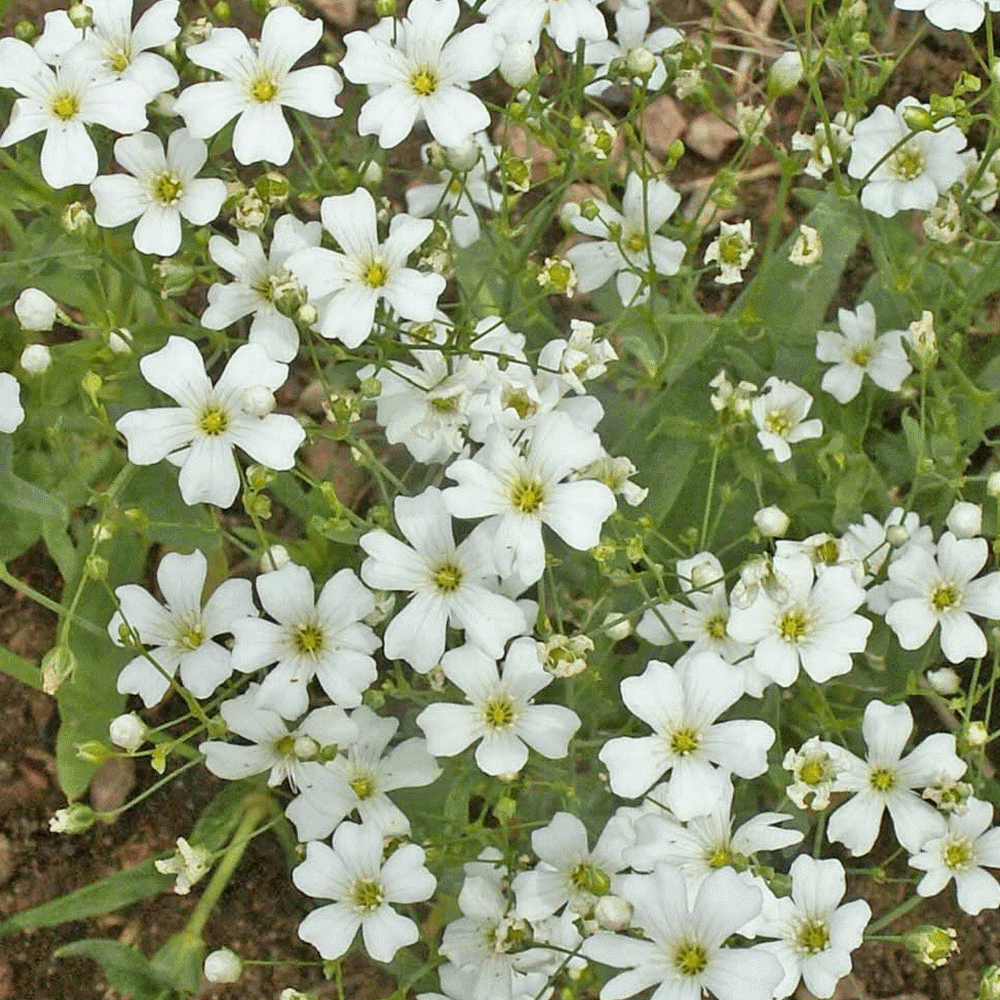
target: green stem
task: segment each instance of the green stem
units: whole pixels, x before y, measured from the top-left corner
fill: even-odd
[[[0,581],[29,598],[40,605],[60,616],[66,616],[66,620],[71,621],[83,630],[95,636],[106,636],[106,630],[99,627],[87,620],[77,617],[61,604],[39,592],[12,575],[5,564],[0,560]]]
[[[897,906],[868,926],[865,936],[866,938],[888,925],[923,902],[923,897],[915,894],[910,896]]]

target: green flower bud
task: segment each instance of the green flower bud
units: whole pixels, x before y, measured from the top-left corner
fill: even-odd
[[[931,925],[921,925],[904,935],[904,942],[913,957],[918,963],[933,967],[940,967],[946,965],[952,953],[959,951],[954,928],[943,928]]]

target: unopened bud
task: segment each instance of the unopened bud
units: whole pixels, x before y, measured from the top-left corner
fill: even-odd
[[[76,745],[76,755],[78,759],[90,764],[99,765],[110,758],[111,752],[105,744],[96,740],[91,740]]]
[[[241,977],[243,967],[240,958],[231,949],[225,948],[211,952],[204,960],[204,976],[207,981],[213,983],[237,983]]]
[[[786,94],[793,90],[801,80],[803,75],[803,61],[801,55],[798,51],[791,51],[783,54],[772,65],[768,77],[768,90],[775,95]]]
[[[958,538],[963,539],[975,537],[982,532],[982,509],[980,505],[965,501],[956,501],[946,519],[946,527]]]
[[[989,739],[989,733],[986,725],[981,721],[974,721],[968,724],[965,734],[965,741],[970,748],[976,749],[980,749],[985,746]]]
[[[130,331],[125,328],[109,331],[108,338],[109,346],[112,352],[119,355],[130,354],[132,349],[132,336]]]
[[[21,327],[25,330],[34,332],[51,330],[56,319],[59,307],[55,300],[46,293],[34,287],[23,289],[14,304],[14,310]]]
[[[35,25],[29,20],[24,19],[17,22],[14,28],[14,37],[25,42],[30,43],[33,41],[37,33]]]
[[[60,809],[49,819],[49,828],[52,833],[78,833],[87,831],[96,821],[98,817],[96,812],[88,806],[79,802],[69,803],[67,808]]]
[[[283,545],[277,544],[269,547],[260,558],[259,564],[261,572],[269,572],[280,568],[290,562],[290,555],[287,549]]]
[[[242,408],[244,412],[251,416],[262,418],[271,413],[275,407],[275,401],[273,393],[266,386],[259,385],[248,388],[244,391],[242,401]]]
[[[137,750],[145,741],[146,726],[134,713],[127,713],[118,716],[110,722],[109,735],[112,742],[117,746],[130,752]]]
[[[623,931],[629,927],[633,911],[632,905],[625,900],[615,895],[603,895],[597,901],[594,908],[594,916],[601,928],[610,931]]]
[[[374,11],[377,17],[381,18],[390,17],[394,17],[396,12],[396,4],[395,0],[375,0]]]
[[[50,650],[42,659],[41,664],[42,689],[47,694],[55,694],[63,682],[75,672],[77,665],[76,657],[68,646],[60,645]]]
[[[642,46],[638,46],[629,50],[625,64],[627,72],[632,76],[645,77],[650,75],[656,66],[656,56],[648,49]]]
[[[477,142],[471,136],[461,146],[453,147],[444,147],[443,151],[446,164],[453,171],[463,173],[471,169],[477,162],[481,154],[481,150]]]
[[[31,374],[42,374],[51,366],[52,360],[50,349],[42,344],[31,344],[24,349],[20,358],[20,365],[27,372]]]
[[[605,618],[602,624],[602,629],[605,635],[614,642],[619,642],[628,637],[632,631],[632,625],[628,618],[618,613],[608,613]]]
[[[525,86],[536,76],[534,49],[529,41],[515,41],[504,44],[499,70],[501,76],[507,84],[513,88],[519,88]]]
[[[911,105],[904,109],[902,113],[902,117],[906,125],[913,131],[925,131],[933,128],[934,124],[934,119],[930,112],[924,107],[919,105]]]
[[[757,511],[753,517],[754,523],[762,535],[767,538],[780,538],[786,534],[790,525],[790,519],[787,514],[778,507],[773,505]]]
[[[93,13],[92,8],[83,3],[71,3],[67,11],[67,16],[74,27],[82,29],[91,27],[93,24]]]
[[[956,671],[948,666],[937,669],[928,670],[925,676],[928,683],[934,691],[943,696],[949,697],[957,693],[960,689],[960,678]]]

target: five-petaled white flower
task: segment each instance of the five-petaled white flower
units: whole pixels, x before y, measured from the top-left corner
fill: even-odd
[[[25,413],[20,401],[20,384],[14,376],[5,372],[0,374],[0,433],[11,433],[24,421]]]
[[[207,40],[187,48],[186,55],[195,64],[218,73],[224,79],[193,84],[181,92],[175,106],[193,136],[205,139],[217,134],[233,117],[239,115],[233,134],[233,152],[242,165],[266,160],[281,166],[289,161],[293,147],[293,137],[282,111],[284,105],[317,117],[330,118],[343,113],[335,100],[344,85],[339,75],[331,66],[319,65],[292,71],[292,66],[319,42],[324,28],[320,19],[308,20],[290,6],[273,7],[264,20],[256,49],[238,28],[214,28]]]
[[[757,437],[762,447],[772,452],[778,462],[788,461],[791,456],[790,444],[809,439],[821,437],[823,429],[822,422],[816,418],[805,420],[805,416],[812,404],[812,395],[793,383],[771,376],[764,384],[761,393],[751,400],[751,413],[758,430]]]
[[[743,279],[742,270],[748,265],[755,252],[751,232],[751,223],[748,219],[733,225],[724,221],[720,222],[719,236],[705,249],[704,264],[718,262],[721,273],[714,279],[717,284],[725,285],[740,283]]]
[[[894,0],[894,5],[901,10],[913,11],[922,10],[929,21],[936,27],[943,30],[959,30],[971,33],[977,30],[983,23],[987,7],[994,12],[1000,11],[1000,0]]]
[[[181,217],[195,225],[205,225],[218,215],[226,196],[225,183],[219,178],[196,178],[207,159],[207,146],[202,140],[194,138],[183,128],[170,133],[165,154],[161,140],[152,133],[142,132],[119,139],[115,144],[115,158],[129,173],[100,176],[93,181],[90,188],[96,199],[95,220],[99,226],[115,227],[139,218],[133,233],[134,245],[142,253],[168,257],[176,253],[181,243]]]
[[[649,283],[657,277],[677,274],[685,251],[684,244],[657,233],[680,203],[680,196],[664,181],[632,173],[627,177],[621,213],[601,200],[593,199],[598,214],[592,219],[582,213],[572,216],[571,225],[580,233],[598,238],[598,242],[579,243],[569,249],[565,255],[576,270],[579,291],[590,291],[600,287],[612,276],[616,276],[616,286],[622,305],[642,303],[649,297]]]
[[[942,777],[956,780],[964,774],[967,764],[955,754],[955,736],[949,733],[935,733],[928,736],[904,758],[903,749],[913,729],[913,717],[907,704],[889,705],[873,699],[865,708],[862,731],[869,752],[866,760],[831,744],[824,744],[834,758],[838,771],[832,790],[854,793],[852,797],[833,812],[828,821],[827,834],[830,841],[842,843],[855,856],[863,855],[872,849],[877,838],[885,809],[889,810],[898,842],[911,853],[917,851],[929,838],[939,834],[943,824],[941,814],[913,790],[932,785]]]
[[[394,148],[411,132],[416,122],[424,119],[433,137],[444,146],[459,147],[474,133],[490,127],[490,115],[480,98],[468,92],[468,84],[489,74],[498,65],[499,57],[492,30],[484,24],[472,25],[450,39],[459,18],[458,0],[412,0],[403,19],[396,21],[386,18],[367,32],[352,32],[343,39],[348,51],[340,64],[349,81],[368,85],[370,96],[361,109],[357,127],[361,136],[376,134],[381,148]]]
[[[402,844],[383,862],[383,832],[375,823],[359,824],[345,822],[333,834],[332,847],[320,841],[312,841],[306,845],[306,860],[292,871],[292,880],[298,889],[309,896],[334,901],[310,912],[299,925],[299,937],[314,946],[324,959],[335,959],[347,952],[360,926],[366,952],[378,961],[389,963],[399,948],[414,944],[418,939],[417,924],[392,909],[391,903],[413,903],[431,898],[437,881],[424,865],[424,850],[413,843]]]
[[[834,367],[824,373],[821,386],[842,404],[855,398],[860,390],[862,379],[865,373],[878,386],[892,392],[900,391],[903,381],[913,371],[901,344],[903,330],[892,330],[877,336],[875,311],[870,302],[862,302],[855,311],[838,309],[839,333],[822,329],[817,332],[816,358],[821,361],[834,363]]]
[[[374,610],[375,598],[350,569],[343,568],[327,581],[316,599],[311,575],[305,567],[289,562],[279,569],[257,576],[256,589],[265,610],[275,621],[248,619],[234,626],[233,666],[248,673],[276,663],[261,683],[257,702],[291,720],[303,714],[309,705],[308,684],[315,675],[327,695],[338,705],[354,708],[360,704],[362,692],[376,679],[376,666],[371,654],[380,644],[371,629],[360,620]]]
[[[258,345],[244,344],[234,352],[214,388],[206,372],[196,344],[182,337],[170,336],[165,347],[142,358],[139,365],[145,380],[181,405],[134,411],[122,415],[115,425],[127,440],[129,460],[140,465],[151,465],[164,458],[180,467],[179,486],[184,501],[191,505],[206,501],[226,508],[233,503],[240,489],[239,472],[231,450],[237,445],[256,461],[276,471],[293,467],[295,453],[306,433],[291,415],[270,413],[259,417],[255,403],[262,389],[269,395],[287,380],[287,366],[270,360]]]
[[[496,662],[474,646],[467,645],[448,651],[440,663],[447,678],[464,692],[471,705],[436,703],[425,708],[415,720],[426,735],[428,752],[436,756],[454,756],[479,740],[475,753],[476,764],[488,775],[512,774],[521,770],[528,759],[528,747],[550,759],[566,757],[569,741],[580,725],[580,719],[571,709],[557,705],[538,705],[531,703],[534,696],[555,679],[541,665],[535,640],[528,636],[513,641],[504,661],[502,673],[498,672]]]
[[[18,39],[9,37],[0,39],[0,87],[11,88],[23,95],[15,101],[9,124],[0,137],[0,147],[8,146],[45,130],[40,162],[43,179],[55,189],[77,184],[89,184],[96,177],[98,169],[97,152],[85,126],[96,123],[122,134],[136,133],[148,123],[145,111],[148,94],[136,82],[96,76],[94,56],[84,48],[72,47],[55,69],[48,66],[31,46]]]
[[[165,601],[165,607],[140,585],[126,584],[115,589],[120,607],[108,624],[109,637],[119,646],[140,644],[152,647],[147,653],[140,653],[120,671],[117,683],[118,692],[139,694],[147,708],[156,705],[170,687],[170,678],[179,672],[181,683],[198,699],[208,698],[233,672],[231,654],[215,637],[232,631],[238,621],[256,617],[249,581],[241,579],[226,580],[216,589],[203,607],[201,596],[207,574],[207,560],[199,550],[186,555],[174,552],[165,554],[157,567],[156,580]]]
[[[933,127],[914,132],[904,117],[910,109],[927,112],[927,108],[912,97],[905,97],[892,109],[884,105],[877,106],[873,113],[855,125],[848,171],[850,177],[867,180],[861,192],[861,204],[865,208],[887,218],[907,209],[930,210],[937,203],[938,197],[964,176],[965,166],[960,152],[966,145],[965,135],[948,119],[938,122]]]
[[[311,300],[316,300],[320,310],[318,329],[323,337],[340,340],[349,348],[356,348],[370,335],[374,323],[376,306],[382,300],[403,318],[425,323],[434,318],[438,298],[447,283],[440,274],[419,272],[405,266],[408,255],[425,241],[433,229],[432,220],[416,219],[404,213],[394,215],[387,240],[379,245],[375,201],[365,188],[358,188],[349,195],[325,197],[321,205],[322,225],[340,245],[342,253],[318,247],[299,250],[288,258],[286,266],[306,284]]]

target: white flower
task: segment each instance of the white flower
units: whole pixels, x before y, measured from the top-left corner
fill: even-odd
[[[955,737],[951,734],[935,733],[927,737],[906,757],[902,757],[904,747],[913,729],[913,717],[906,703],[891,706],[873,699],[865,708],[862,731],[869,752],[866,761],[841,748],[835,748],[834,757],[839,771],[832,790],[854,793],[852,798],[831,813],[827,828],[828,840],[844,844],[854,856],[864,855],[872,849],[879,832],[884,811],[889,810],[898,842],[911,853],[917,851],[930,837],[939,835],[944,823],[940,813],[918,796],[914,789],[932,785],[943,775],[957,780],[966,771],[966,763],[955,754]]]
[[[109,736],[112,743],[130,752],[137,750],[146,740],[146,727],[140,718],[133,713],[127,713],[118,716],[112,720],[109,726]]]
[[[822,258],[823,246],[821,237],[816,229],[805,224],[800,224],[799,233],[792,247],[788,258],[790,262],[798,266],[807,266],[817,262]]]
[[[812,137],[800,132],[794,132],[791,141],[791,150],[807,152],[811,155],[802,171],[815,179],[822,179],[834,161],[839,162],[851,144],[851,134],[842,122],[837,120],[842,117],[842,113],[838,113],[837,118],[827,126],[822,122],[816,124]]]
[[[179,672],[182,684],[197,698],[206,699],[232,674],[231,654],[215,637],[231,632],[240,619],[256,617],[249,581],[231,578],[218,586],[202,608],[201,596],[207,574],[207,560],[199,550],[188,554],[169,552],[161,559],[156,572],[157,583],[165,601],[163,606],[143,587],[131,583],[118,587],[115,592],[121,608],[109,622],[108,633],[117,646],[138,643],[153,647],[148,653],[138,655],[120,671],[117,683],[118,692],[139,694],[147,708],[155,705],[170,688],[169,679]]]
[[[293,71],[291,67],[319,42],[324,28],[320,19],[308,20],[290,6],[273,7],[263,22],[259,46],[253,47],[239,28],[215,27],[206,41],[187,48],[186,55],[195,64],[218,73],[224,79],[190,85],[178,96],[175,106],[193,136],[204,139],[217,134],[233,117],[239,115],[233,134],[233,152],[242,165],[266,160],[280,166],[288,162],[293,148],[293,138],[281,108],[287,106],[320,118],[331,118],[343,113],[335,99],[344,85],[338,73],[330,66],[318,65]]]
[[[776,737],[771,727],[760,720],[736,720],[718,723],[717,718],[743,696],[744,688],[740,675],[714,653],[702,652],[692,658],[679,669],[652,659],[642,675],[625,678],[621,683],[621,697],[629,711],[653,729],[654,735],[642,737],[617,737],[605,743],[598,756],[609,772],[611,789],[618,795],[629,799],[641,796],[669,770],[670,776],[665,803],[681,821],[710,812],[720,797],[727,770],[744,778],[756,777],[767,769],[767,752]]]
[[[990,828],[993,817],[993,806],[987,802],[969,797],[964,814],[953,813],[948,816],[946,829],[937,836],[925,841],[917,853],[908,860],[911,866],[926,872],[917,887],[918,894],[925,897],[936,895],[954,878],[959,908],[973,916],[987,908],[994,909],[1000,906],[1000,884],[985,868],[1000,868],[1000,828]]]
[[[361,109],[357,128],[361,136],[376,134],[382,149],[396,147],[412,130],[416,122],[424,119],[433,137],[444,146],[458,147],[474,133],[490,127],[490,115],[480,98],[468,92],[468,84],[489,74],[498,64],[499,56],[491,29],[483,24],[474,25],[451,37],[459,17],[458,0],[412,0],[402,20],[385,19],[367,32],[352,32],[343,39],[348,50],[341,63],[345,76],[354,83],[368,85],[370,96]]]
[[[0,433],[12,433],[24,420],[25,412],[20,402],[20,385],[14,376],[8,373],[0,373]]]
[[[761,949],[772,953],[784,966],[785,976],[775,990],[775,997],[786,997],[792,994],[801,979],[812,995],[821,998],[832,998],[838,981],[852,970],[851,952],[860,947],[871,913],[869,905],[860,899],[839,906],[846,891],[846,880],[843,865],[835,859],[818,860],[801,853],[790,866],[792,889],[789,897],[765,897],[762,918],[756,929],[759,936],[780,939],[774,943],[762,945]]]
[[[192,847],[184,837],[177,839],[177,850],[171,858],[155,860],[155,869],[162,874],[176,875],[174,890],[176,894],[185,895],[190,894],[190,889],[208,872],[212,864],[212,853],[201,847]]]
[[[584,87],[587,94],[601,95],[616,82],[611,77],[611,63],[620,58],[628,66],[631,57],[634,66],[637,60],[651,64],[647,72],[633,75],[632,82],[651,91],[659,91],[668,76],[662,53],[683,42],[683,35],[672,27],[661,27],[648,34],[651,13],[649,4],[644,3],[637,6],[624,5],[615,12],[615,20],[617,41],[605,40],[589,41],[585,47],[583,62],[597,66],[595,80]],[[643,52],[648,58],[638,58]]]
[[[965,167],[959,152],[966,146],[966,138],[949,119],[937,123],[934,128],[913,133],[903,115],[910,109],[928,110],[912,97],[904,97],[893,110],[884,105],[877,106],[874,112],[855,126],[848,173],[853,178],[868,179],[860,195],[863,207],[887,218],[907,209],[929,210],[936,204],[938,197],[964,176]]]
[[[90,186],[96,200],[95,221],[102,227],[115,227],[140,218],[133,232],[134,243],[139,252],[167,257],[176,253],[181,243],[181,216],[194,225],[205,225],[218,215],[226,196],[225,183],[219,178],[196,178],[207,160],[207,147],[203,141],[191,137],[187,130],[182,128],[171,133],[165,154],[161,140],[152,133],[142,132],[118,139],[114,146],[116,160],[129,172],[97,177]]]
[[[294,719],[306,711],[308,704],[308,684],[314,676],[334,703],[348,708],[360,705],[362,692],[375,680],[377,671],[371,653],[379,646],[378,639],[362,619],[375,609],[374,597],[349,568],[341,569],[325,583],[318,598],[314,596],[312,577],[306,568],[290,562],[279,569],[256,577],[256,590],[265,610],[276,622],[260,619],[244,620],[234,625],[233,666],[248,673],[275,663],[263,681],[257,696],[258,704],[276,711],[285,719]]]
[[[876,385],[893,392],[899,391],[903,382],[912,370],[901,344],[902,330],[891,330],[877,337],[875,311],[870,302],[863,302],[852,312],[846,309],[837,310],[840,333],[824,330],[817,331],[816,358],[824,362],[832,362],[835,366],[824,373],[822,387],[841,403],[850,402],[860,391],[863,375],[867,374]]]
[[[592,480],[563,481],[573,472],[595,460],[602,450],[596,433],[581,430],[565,413],[552,412],[539,419],[523,457],[499,427],[491,426],[486,443],[472,459],[460,459],[449,466],[445,473],[459,485],[444,490],[444,500],[453,516],[461,518],[487,517],[496,527],[492,554],[501,577],[517,572],[526,586],[538,580],[544,571],[545,551],[541,530],[545,523],[573,548],[583,551],[597,545],[603,523],[617,507],[614,495],[606,485]]]
[[[809,439],[821,437],[823,429],[820,419],[804,419],[812,403],[812,395],[793,383],[771,376],[766,381],[760,394],[751,400],[751,413],[758,430],[757,437],[762,447],[772,452],[778,462],[788,461],[791,456],[790,444]]]
[[[804,552],[774,556],[773,565],[784,592],[780,601],[761,588],[750,606],[733,608],[728,621],[728,632],[734,639],[754,646],[754,664],[761,673],[783,687],[787,687],[797,679],[800,665],[818,684],[848,672],[852,666],[852,654],[864,651],[873,623],[855,613],[864,601],[864,591],[855,582],[849,569],[839,566],[829,566],[817,575],[810,559]]]
[[[770,123],[771,117],[770,111],[764,106],[758,106],[737,101],[733,114],[735,125],[738,133],[751,146],[756,145],[760,142],[766,129]],[[749,244],[749,223],[742,223],[739,225],[747,225],[747,231],[744,235]]]
[[[320,246],[322,227],[318,221],[303,223],[291,215],[283,215],[275,223],[269,251],[265,256],[259,235],[247,230],[238,229],[236,247],[222,236],[213,235],[208,243],[209,255],[216,264],[233,275],[236,280],[228,284],[213,283],[208,290],[208,306],[201,317],[201,324],[210,330],[224,329],[248,314],[254,314],[247,340],[261,346],[272,360],[288,363],[298,354],[299,336],[295,322],[277,310],[274,298],[296,280],[285,264],[296,250]]]
[[[607,38],[607,30],[602,13],[598,10],[594,0],[485,0],[479,11],[487,16],[487,22],[508,44],[517,40],[528,41],[537,48],[539,37],[543,30],[552,37],[558,48],[567,53],[574,53],[579,40],[596,42]]]
[[[437,664],[445,650],[447,626],[464,629],[465,638],[496,660],[501,657],[508,639],[525,631],[525,617],[515,602],[499,594],[489,546],[482,530],[477,528],[457,547],[454,542],[451,519],[440,490],[431,486],[415,498],[397,497],[393,506],[397,524],[409,546],[380,529],[363,535],[359,543],[367,556],[361,568],[362,579],[371,587],[382,590],[405,590],[412,595],[409,603],[392,617],[383,639],[386,657],[403,659],[423,674]]]
[[[565,255],[576,270],[579,290],[584,292],[600,288],[611,276],[616,276],[616,286],[622,304],[642,303],[648,298],[650,282],[657,277],[677,274],[685,252],[684,243],[656,234],[680,203],[680,196],[664,181],[632,173],[627,177],[621,212],[596,198],[597,217],[588,220],[582,213],[573,217],[572,226],[580,233],[598,238],[598,242],[579,243],[569,249]]]
[[[221,704],[219,711],[229,731],[250,741],[250,746],[215,740],[203,741],[197,749],[206,756],[205,766],[212,773],[227,780],[237,780],[269,770],[267,784],[273,787],[285,782],[295,791],[308,784],[310,765],[323,766],[316,758],[328,755],[357,738],[358,728],[338,706],[327,706],[313,710],[294,729],[289,730],[283,718],[277,713],[259,705],[259,684],[251,683],[244,693]]]
[[[89,184],[97,176],[98,164],[97,151],[84,126],[96,123],[122,134],[134,133],[147,124],[145,109],[147,94],[138,84],[128,81],[96,77],[93,57],[83,48],[73,47],[55,70],[46,65],[32,47],[18,38],[0,38],[0,87],[8,87],[25,96],[16,99],[8,126],[0,137],[0,147],[9,146],[41,131],[46,131],[40,162],[43,179],[55,189],[77,184]]]
[[[945,30],[959,30],[970,33],[976,31],[983,23],[987,6],[993,12],[1000,11],[1000,0],[893,0],[898,9],[910,11],[923,10],[927,18],[935,27]]]
[[[591,322],[571,318],[570,323],[571,333],[568,340],[559,338],[548,341],[539,353],[538,368],[557,370],[560,378],[568,389],[580,396],[586,392],[583,382],[599,378],[606,373],[608,362],[618,360],[618,356],[612,344],[606,339],[594,339],[595,328]]]
[[[50,368],[52,363],[52,357],[50,349],[45,344],[29,344],[23,350],[19,360],[21,367],[30,374],[42,374]]]
[[[399,914],[389,903],[412,903],[429,899],[435,890],[436,879],[424,866],[424,850],[410,842],[399,847],[383,863],[383,833],[375,824],[342,823],[334,833],[331,847],[318,840],[306,844],[306,860],[292,871],[292,880],[299,890],[312,897],[333,900],[330,904],[312,910],[299,925],[299,937],[315,947],[324,959],[336,959],[346,953],[360,927],[365,948],[371,957],[382,962],[390,962],[398,949],[415,943],[419,939],[417,925],[409,918]]]
[[[936,555],[917,545],[909,546],[889,566],[890,595],[894,602],[885,613],[886,623],[893,629],[903,649],[917,649],[924,645],[939,624],[941,649],[950,662],[958,663],[967,658],[978,658],[987,654],[987,641],[982,629],[972,619],[972,614],[991,619],[1000,619],[1000,573],[994,572],[973,580],[990,556],[985,538],[957,538],[948,530],[939,539]]]
[[[946,196],[942,197],[923,220],[922,225],[925,234],[931,239],[946,245],[953,243],[958,237],[961,231],[962,216],[960,207],[954,196],[949,192]]]
[[[557,705],[534,705],[531,699],[554,679],[540,664],[535,641],[528,636],[513,641],[504,661],[502,673],[498,673],[496,662],[474,646],[464,645],[445,654],[440,665],[448,679],[463,691],[471,705],[437,703],[428,706],[417,717],[416,722],[426,735],[428,751],[435,756],[454,756],[474,742],[479,741],[475,754],[476,763],[487,775],[515,774],[525,766],[530,748],[550,759],[566,757],[569,741],[580,725],[579,717],[570,709]]]
[[[546,826],[535,830],[531,835],[532,848],[540,860],[533,870],[520,872],[513,880],[512,887],[516,897],[516,911],[518,916],[533,923],[554,914],[568,903],[571,911],[577,914],[587,914],[591,912],[598,898],[605,895],[614,885],[613,875],[626,866],[621,855],[624,841],[620,830],[621,824],[612,819],[591,852],[588,847],[586,828],[581,820],[567,812],[558,812]]]
[[[184,337],[170,336],[165,347],[140,359],[140,368],[146,381],[178,402],[181,406],[128,412],[115,425],[127,440],[129,460],[139,465],[150,465],[164,458],[181,468],[179,479],[180,493],[187,504],[206,502],[228,508],[235,500],[241,484],[232,448],[237,445],[256,461],[272,469],[285,470],[294,467],[294,454],[306,433],[292,415],[270,413],[262,418],[247,413],[243,406],[246,390],[262,385],[273,392],[287,379],[287,366],[269,360],[259,345],[243,345],[234,352],[214,388],[206,374],[198,347]]]
[[[319,333],[329,339],[339,339],[350,349],[358,346],[371,334],[377,304],[382,300],[402,317],[422,323],[434,318],[438,298],[445,288],[446,280],[439,274],[419,272],[405,266],[408,255],[425,241],[433,229],[433,221],[415,219],[407,214],[397,214],[392,219],[387,240],[379,245],[374,198],[365,188],[358,188],[349,195],[325,197],[321,205],[322,226],[336,239],[343,252],[336,252],[320,247],[299,250],[289,257],[285,265],[308,286],[310,299],[315,300],[320,310]]]
[[[714,872],[702,882],[693,904],[689,904],[683,877],[677,869],[659,864],[652,875],[632,875],[623,877],[621,895],[634,905],[633,925],[642,930],[645,940],[600,931],[584,941],[583,955],[603,964],[628,970],[610,979],[600,991],[601,1000],[623,1000],[656,985],[655,997],[674,1000],[698,1000],[706,990],[719,1000],[770,1000],[784,973],[778,961],[760,948],[732,948],[724,945],[727,939],[761,912],[762,890],[747,884],[729,868]]]
[[[14,304],[14,311],[19,323],[24,330],[38,332],[51,330],[56,319],[59,309],[57,302],[45,292],[33,287],[28,287],[21,292]]]
[[[960,500],[954,503],[946,518],[946,527],[958,538],[972,538],[982,533],[983,519],[982,505]]]
[[[721,272],[715,279],[715,283],[724,285],[738,283],[743,280],[742,270],[747,266],[754,254],[751,231],[751,222],[746,220],[735,225],[720,221],[719,236],[708,245],[704,257],[704,264],[718,262]]]
[[[834,782],[838,772],[832,747],[815,736],[808,739],[798,751],[789,748],[781,764],[784,769],[790,771],[794,780],[786,789],[787,796],[800,809],[824,810],[828,805]],[[806,802],[811,795],[812,801]]]
[[[413,737],[387,749],[399,726],[398,719],[380,717],[363,704],[351,712],[350,721],[356,728],[357,736],[344,750],[321,765],[308,764],[308,780],[300,783],[300,795],[286,807],[286,816],[294,824],[300,842],[326,838],[347,815],[356,810],[362,822],[378,826],[386,836],[408,835],[410,831],[409,819],[388,797],[387,792],[402,788],[423,787],[432,783],[441,773],[441,768],[427,751],[425,739]]]
[[[72,25],[66,9],[46,13],[44,34],[33,44],[36,51],[47,63],[58,65],[70,49],[78,45],[94,59],[96,75],[110,79],[123,79],[139,85],[150,100],[175,87],[179,81],[178,73],[168,59],[149,50],[167,45],[180,34],[180,26],[176,20],[179,7],[178,0],[159,0],[144,11],[133,29],[131,0],[90,0],[87,5],[92,15],[92,25],[85,30]]]

